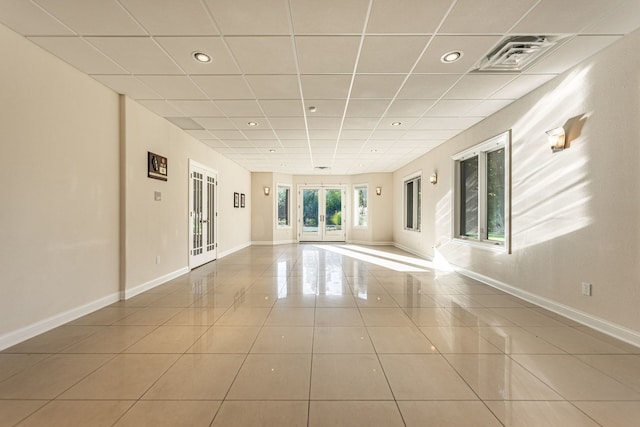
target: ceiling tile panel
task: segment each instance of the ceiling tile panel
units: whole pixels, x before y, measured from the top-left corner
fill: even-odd
[[[617,7],[610,7],[607,12],[600,15],[598,20],[591,25],[586,26],[582,31],[587,34],[627,34],[638,28],[638,18],[640,15],[640,3],[636,0],[625,0]]]
[[[219,117],[216,118],[212,117],[205,117],[199,118],[197,117],[193,119],[198,123],[204,128],[208,130],[235,130],[236,128],[234,124],[230,119]]]
[[[272,140],[277,138],[273,130],[269,129],[264,129],[260,130],[242,130],[249,140]]]
[[[218,75],[216,76],[192,76],[193,81],[205,92],[210,99],[217,100],[240,100],[245,99],[250,100],[254,99],[253,93],[242,76],[229,75]]]
[[[258,130],[263,129],[271,129],[267,120],[264,116],[258,116],[256,117],[235,117],[231,119],[235,126],[236,127],[241,130],[248,129]]]
[[[155,37],[156,42],[160,45],[187,74],[240,74],[240,70],[223,41],[221,37]],[[211,56],[212,61],[208,63],[198,62],[193,55],[196,52],[202,52]]]
[[[148,33],[141,27],[136,22],[116,1],[92,0],[36,0],[37,3],[80,35],[110,36],[125,35],[144,35]]]
[[[463,77],[444,96],[445,99],[486,99],[518,76],[511,74],[470,74]]]
[[[292,42],[290,37],[229,37],[225,39],[229,45],[234,56],[238,62],[243,73],[248,74],[296,74],[296,67],[293,52]]]
[[[451,0],[374,0],[372,10],[367,29],[367,33],[433,33],[436,29],[445,15],[451,4]]]
[[[206,0],[206,3],[221,31],[225,35],[286,35],[290,34],[288,14],[288,5],[286,0]]]
[[[398,95],[399,99],[439,99],[462,75],[415,74],[409,77]]]
[[[223,113],[217,108],[215,104],[208,100],[174,100],[169,102],[170,104],[183,113],[188,116],[199,117],[213,116],[216,117],[223,116]]]
[[[403,117],[385,117],[378,126],[378,129],[402,130],[406,130],[410,128],[415,124],[418,119],[417,118]]]
[[[510,99],[514,100],[521,97],[555,77],[555,74],[533,74],[531,75],[521,75],[505,86],[493,94],[490,98],[497,99]]]
[[[394,98],[405,78],[405,75],[375,75],[359,74],[355,77],[351,95],[352,98],[372,98],[385,99]]]
[[[188,100],[193,99],[206,99],[205,95],[187,76],[153,76],[143,75],[137,77],[143,82],[150,87],[164,98],[173,100],[180,99]]]
[[[426,110],[432,106],[435,102],[435,100],[408,100],[396,99],[391,105],[388,110],[386,116],[395,116],[418,117],[422,116]]]
[[[478,105],[482,101],[474,100],[440,100],[433,107],[426,112],[425,116],[430,117],[456,117],[468,115],[469,111]]]
[[[183,113],[177,109],[167,101],[163,100],[139,100],[138,103],[144,106],[153,112],[163,117],[184,117]]]
[[[341,120],[338,118],[332,118],[312,117],[308,117],[307,122],[310,129],[316,130],[335,129],[339,129]]]
[[[304,144],[306,145],[307,135],[306,130],[292,130],[285,129],[281,130],[276,130],[276,133],[280,140],[288,140],[295,141],[295,143]],[[292,141],[291,144],[295,144]]]
[[[222,100],[220,101],[216,100],[215,103],[218,108],[223,112],[223,114],[229,117],[251,117],[262,116],[262,111],[256,100]]]
[[[294,99],[300,97],[300,90],[297,76],[293,75],[247,75],[245,78],[253,90],[253,92],[258,99]]]
[[[358,99],[350,100],[346,116],[349,117],[378,117],[383,114],[389,105],[391,99],[381,100]]]
[[[446,73],[450,74],[465,73],[475,68],[482,58],[489,53],[492,49],[502,38],[501,36],[489,36],[475,35],[473,36],[436,36],[431,43],[415,69],[414,73]],[[460,51],[464,54],[459,60],[453,63],[444,63],[440,60],[444,54],[452,51]]]
[[[267,116],[280,117],[303,116],[303,106],[301,101],[297,99],[293,99],[291,100],[260,100],[259,103]]]
[[[219,32],[200,0],[182,0],[178,1],[172,0],[119,0],[122,5],[139,21],[150,34],[157,35],[217,35]]]
[[[76,37],[31,37],[30,40],[52,53],[79,70],[87,74],[129,74],[129,72],[115,63],[97,49],[80,38]]]
[[[301,117],[271,117],[270,120],[271,125],[276,131],[280,130],[295,129],[305,129],[305,120]]]
[[[224,141],[239,140],[246,140],[245,135],[241,132],[237,130],[225,130],[213,129],[209,132],[216,137]]]
[[[352,73],[354,69],[361,37],[355,36],[296,36],[295,41],[299,66],[301,74]]]
[[[480,103],[467,112],[467,115],[480,117],[481,116],[485,117],[493,114],[497,112],[513,102],[512,100],[487,100]]]
[[[490,33],[499,34],[507,32],[524,14],[536,4],[538,0],[493,0],[489,3],[482,2],[475,0],[458,0],[440,29],[440,33],[473,34],[477,34]]]
[[[92,75],[93,78],[120,94],[125,94],[133,99],[162,99],[161,95],[154,91],[134,76],[106,75]]]
[[[351,75],[302,75],[301,79],[304,97],[306,99],[318,99],[345,98],[347,97],[351,80]]]
[[[306,112],[307,116],[312,117],[316,116],[321,117],[341,117],[343,116],[346,103],[346,99],[324,100],[326,99],[312,99],[306,98]],[[316,112],[312,112],[308,109],[312,107],[316,107]]]
[[[149,37],[87,37],[86,40],[127,70],[135,74],[183,74],[182,70],[178,67],[166,53]]]
[[[0,2],[0,22],[15,31],[26,36],[44,36],[71,35],[75,33],[50,14],[34,3],[23,0],[4,0]]]
[[[363,32],[366,15],[369,4],[369,0],[327,0],[319,1],[297,0],[290,0],[292,19],[295,34],[360,34]]]
[[[477,123],[482,118],[472,117],[467,118],[457,117],[444,117],[440,118],[424,118],[420,119],[413,125],[413,129],[448,130],[463,130]]]
[[[371,130],[375,128],[380,118],[374,117],[369,118],[345,118],[343,125],[343,129],[366,130]]]
[[[364,42],[358,65],[357,73],[408,73],[419,58],[429,38],[424,36],[366,36]]]

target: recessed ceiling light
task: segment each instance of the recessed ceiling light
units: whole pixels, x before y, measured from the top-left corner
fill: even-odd
[[[274,149],[269,149],[270,154],[271,153],[275,153],[277,151]]]
[[[248,122],[248,124],[247,122],[248,126],[253,127],[255,127],[259,125],[259,123],[252,121]]]
[[[451,63],[455,62],[460,59],[463,55],[463,51],[452,51],[445,53],[441,58],[441,62],[446,63]]]
[[[391,126],[399,126],[403,123],[402,122],[396,121],[397,122],[393,122],[392,121]]]
[[[315,113],[317,111],[317,107],[315,106],[311,106],[310,105],[309,110],[311,113]]]
[[[372,153],[376,153],[379,151],[376,149],[371,149],[370,152]]]
[[[203,52],[194,52],[193,55],[194,59],[199,62],[204,63],[208,63],[212,61],[212,60],[211,56]]]

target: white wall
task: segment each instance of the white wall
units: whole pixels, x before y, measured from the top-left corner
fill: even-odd
[[[636,32],[599,54],[396,172],[394,176],[394,237],[398,245],[428,256],[434,256],[434,246],[451,263],[481,275],[497,284],[505,284],[554,305],[584,316],[582,320],[592,317],[605,330],[608,322],[629,339],[640,339],[640,271],[639,267],[640,195],[635,174],[640,158],[640,56],[633,54],[640,43],[640,32]],[[512,153],[512,254],[501,254],[451,242],[451,207],[452,155],[509,129],[513,132]],[[422,233],[413,233],[402,229],[402,186],[404,177],[418,170],[423,170],[423,198]],[[563,125],[570,131],[571,147],[563,152],[552,154],[544,131]],[[579,290],[582,280],[593,283],[593,296],[584,298]],[[437,169],[440,181],[434,186],[428,184],[428,176]]]
[[[101,304],[117,299],[119,287],[119,166],[118,95],[52,56],[22,37],[0,25],[0,55],[3,59],[0,68],[0,143],[2,147],[2,166],[0,170],[0,258],[0,348],[5,347]]]

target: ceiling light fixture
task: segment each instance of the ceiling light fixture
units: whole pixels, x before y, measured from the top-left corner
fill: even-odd
[[[211,56],[203,52],[195,52],[194,51],[193,56],[195,60],[201,63],[208,63],[212,61],[212,60]]]
[[[392,121],[391,126],[399,126],[403,123],[399,121],[395,121],[397,122],[393,122]]]
[[[269,152],[272,153],[276,153],[276,150],[274,149],[269,149]]]
[[[373,153],[377,153],[378,152],[377,149],[371,149],[370,152]]]
[[[254,127],[259,126],[259,123],[257,122],[251,121],[247,123],[249,125],[247,126]]]
[[[315,106],[310,106],[309,108],[309,112],[314,113],[317,111],[317,107]]]
[[[452,63],[457,61],[463,56],[463,52],[461,51],[450,51],[441,56],[441,62],[446,63]]]

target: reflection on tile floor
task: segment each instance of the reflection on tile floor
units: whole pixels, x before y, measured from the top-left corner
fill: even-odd
[[[117,303],[0,352],[0,426],[110,426],[255,426],[521,426],[636,426],[640,417],[640,350],[456,273],[436,270],[431,264],[394,248],[307,244],[247,248],[135,297]]]

